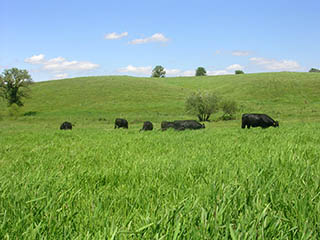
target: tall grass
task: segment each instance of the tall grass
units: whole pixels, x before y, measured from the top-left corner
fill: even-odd
[[[49,128],[33,129],[0,128],[0,238],[5,239],[217,239],[320,239],[320,227],[320,161],[320,132],[319,123],[300,123],[285,125],[278,128],[242,130],[239,126],[217,127],[212,122],[205,130],[177,132],[168,130],[138,133],[137,128],[126,130],[114,130],[107,126],[96,125],[89,128],[76,128],[71,131],[61,131]]]
[[[320,109],[320,75],[309,73],[267,73],[206,77],[173,78],[161,79],[124,77],[89,77],[37,83],[32,86],[32,96],[14,117],[10,116],[4,102],[0,103],[0,239],[320,239],[320,161]],[[161,120],[190,119],[195,117],[186,115],[184,108],[185,98],[195,90],[209,90],[238,102],[241,109],[235,121],[206,123],[206,128],[198,131],[159,131]],[[245,112],[260,112],[268,114],[280,122],[280,128],[258,129],[241,129],[239,117]],[[113,122],[116,117],[123,117],[129,120],[129,130],[113,130]],[[144,120],[152,120],[156,129],[151,132],[138,132]],[[66,120],[75,124],[73,131],[59,131],[59,125]],[[212,118],[219,118],[219,113]]]

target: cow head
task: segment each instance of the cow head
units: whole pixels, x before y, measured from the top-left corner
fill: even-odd
[[[279,123],[280,122],[276,121],[273,123],[273,127],[279,127]]]

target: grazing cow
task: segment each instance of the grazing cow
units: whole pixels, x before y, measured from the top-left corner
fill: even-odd
[[[161,127],[162,131],[167,130],[169,128],[174,128],[174,122],[163,121],[162,123],[161,121]]]
[[[153,126],[152,122],[148,121],[145,121],[141,130],[139,131],[144,131],[142,130],[147,131],[153,130]]]
[[[115,121],[115,128],[114,126],[115,130],[117,128],[124,128],[128,129],[128,121],[125,119],[117,118]]]
[[[177,120],[175,121],[174,122],[174,128],[177,130],[194,129],[200,129],[205,128],[205,125],[198,122],[199,121],[193,120]]]
[[[243,114],[242,117],[242,125],[241,127],[243,128],[248,127],[246,128],[254,127],[258,127],[267,128],[271,126],[275,127],[279,127],[279,125],[278,121],[274,121],[272,118],[265,114]]]
[[[63,122],[60,127],[60,130],[72,130],[72,124],[71,123],[66,121],[67,122]]]

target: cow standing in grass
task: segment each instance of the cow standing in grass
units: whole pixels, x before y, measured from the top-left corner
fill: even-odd
[[[117,118],[115,121],[115,128],[114,126],[115,130],[117,128],[124,128],[128,129],[128,121],[125,119]]]
[[[67,122],[63,122],[60,127],[60,130],[72,130],[72,123],[65,121]]]
[[[279,122],[272,119],[272,118],[265,114],[243,114],[242,117],[242,126],[240,127],[245,128],[246,126],[249,130],[250,127],[258,127],[267,128],[271,126],[275,127],[279,127]]]
[[[152,122],[148,121],[145,121],[141,130],[139,131],[149,131],[153,130],[153,126]]]

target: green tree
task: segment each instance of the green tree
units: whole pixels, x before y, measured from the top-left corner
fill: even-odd
[[[206,76],[207,74],[205,73],[207,73],[204,67],[198,67],[196,70],[195,76]]]
[[[245,73],[241,70],[235,70],[235,74],[243,74]]]
[[[217,112],[219,108],[219,104],[220,100],[218,96],[214,93],[208,92],[195,92],[190,95],[186,100],[185,107],[186,105],[186,110],[189,114],[193,114],[197,116],[198,117],[200,121],[209,121],[209,119],[212,114]]]
[[[21,70],[16,68],[12,68],[10,69],[5,69],[3,73],[4,74],[0,74],[0,97],[7,101],[9,107],[10,106],[14,104],[15,104],[20,107],[24,105],[23,102],[23,98],[25,98],[29,97],[29,86],[32,82],[32,79],[27,70]]]
[[[320,72],[320,70],[315,68],[312,68],[308,71],[311,72]]]
[[[166,72],[162,66],[161,65],[157,65],[152,71],[152,77],[156,77],[157,78],[162,77],[160,78],[165,77]]]
[[[225,120],[230,120],[235,119],[235,118],[234,114],[238,111],[238,107],[237,103],[233,100],[225,100],[221,103],[221,107],[224,114],[223,113],[222,119]]]

